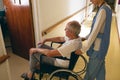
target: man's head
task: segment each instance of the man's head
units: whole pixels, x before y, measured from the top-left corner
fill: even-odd
[[[81,30],[81,24],[80,26],[79,22],[75,21],[72,21],[68,22],[65,29],[66,35],[66,36],[70,37],[74,37],[72,36],[77,37],[78,37],[79,34]]]

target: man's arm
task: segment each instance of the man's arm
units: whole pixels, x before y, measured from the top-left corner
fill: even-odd
[[[46,42],[65,42],[65,41],[64,37],[53,37],[55,38],[50,38],[44,39],[40,42],[37,44],[44,44]]]
[[[65,41],[64,37],[56,37],[52,38],[44,39],[48,42],[50,41],[57,42],[64,42]]]

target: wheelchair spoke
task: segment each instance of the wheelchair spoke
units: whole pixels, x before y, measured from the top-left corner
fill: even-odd
[[[82,78],[76,73],[72,71],[65,69],[61,69],[57,70],[52,73],[51,74],[47,80],[82,80]]]

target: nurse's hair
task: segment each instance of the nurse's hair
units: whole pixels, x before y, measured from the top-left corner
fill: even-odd
[[[76,20],[72,21],[71,21],[67,23],[67,26],[69,26],[69,30],[75,34],[77,36],[78,36],[81,30],[81,26],[78,21],[74,21]]]

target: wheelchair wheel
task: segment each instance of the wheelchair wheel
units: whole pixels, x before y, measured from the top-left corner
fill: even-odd
[[[86,58],[82,55],[79,55],[79,58],[73,71],[80,75],[84,73],[85,73],[87,66],[87,62]]]
[[[50,75],[47,80],[83,80],[78,74],[72,71],[65,69],[60,69],[58,70],[57,70],[50,74]]]

